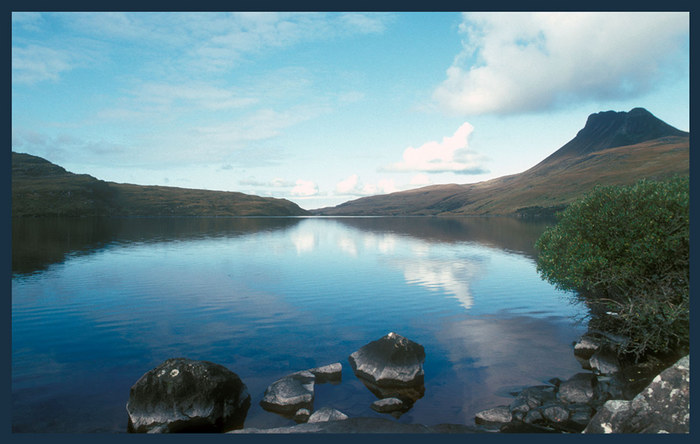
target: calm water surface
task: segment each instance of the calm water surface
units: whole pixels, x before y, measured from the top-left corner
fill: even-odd
[[[567,378],[580,370],[569,345],[584,331],[575,321],[580,309],[536,274],[534,243],[547,224],[504,218],[426,218],[399,218],[87,219],[13,220],[12,339],[12,427],[14,432],[126,432],[126,405],[131,385],[143,374],[172,356],[206,360],[224,365],[242,377],[253,399],[245,427],[275,427],[295,423],[263,409],[258,404],[268,384],[289,373],[335,362],[343,363],[343,383],[316,385],[315,409],[330,405],[352,416],[386,416],[369,409],[376,397],[354,376],[346,359],[354,350],[393,331],[425,346],[425,396],[396,421],[422,424],[457,423],[472,425],[476,411],[511,402],[508,392],[522,386],[542,383],[553,377]]]

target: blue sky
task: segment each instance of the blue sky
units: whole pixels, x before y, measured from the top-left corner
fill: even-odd
[[[72,171],[115,182],[233,191],[291,199],[307,210],[337,204],[360,197],[443,183],[472,183],[527,170],[573,138],[591,113],[644,107],[678,129],[689,131],[689,14],[685,12],[516,13],[400,12],[246,13],[202,12],[198,13],[14,12],[12,16],[12,150],[41,156]]]

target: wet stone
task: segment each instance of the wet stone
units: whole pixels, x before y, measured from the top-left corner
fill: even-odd
[[[206,361],[197,361],[184,358],[173,358],[168,360],[145,374],[131,387],[129,399],[126,407],[128,415],[128,431],[139,433],[182,433],[223,432],[242,427],[250,405],[250,396],[245,385],[235,373],[220,365]]]
[[[310,409],[302,408],[298,410],[297,410],[294,415],[293,420],[298,423],[304,423],[308,421],[312,413],[308,410]]]
[[[588,403],[594,398],[595,392],[594,388],[597,383],[597,381],[594,375],[590,373],[578,373],[570,378],[570,379],[561,383],[558,390],[557,397],[562,403]]]
[[[333,421],[344,420],[348,419],[348,416],[341,412],[335,409],[328,407],[323,407],[311,415],[308,420],[308,423],[315,423]]]
[[[311,373],[307,371],[301,371],[282,378],[272,383],[266,390],[260,405],[266,410],[278,413],[288,414],[292,414],[302,408],[311,409],[313,405],[314,397],[314,388],[315,376]]]
[[[424,373],[422,365],[425,359],[425,352],[423,346],[395,333],[392,332],[375,341],[369,343],[350,355],[349,361],[354,372],[358,377],[366,380],[379,387],[411,386],[423,384]]]
[[[545,419],[550,422],[555,423],[562,423],[568,420],[570,416],[570,412],[567,408],[560,404],[556,403],[550,403],[543,406],[540,410]]]
[[[386,413],[399,412],[405,410],[407,407],[405,403],[401,399],[395,398],[386,398],[375,401],[373,404],[372,402],[371,408],[376,411],[380,413]]]
[[[487,425],[502,424],[511,422],[513,418],[510,410],[508,406],[499,406],[494,408],[488,409],[477,413],[475,417],[475,423],[480,424]]]
[[[318,383],[324,383],[328,382],[335,383],[339,383],[342,378],[342,363],[334,363],[328,365],[314,368],[307,370],[314,375],[316,379],[315,382]]]

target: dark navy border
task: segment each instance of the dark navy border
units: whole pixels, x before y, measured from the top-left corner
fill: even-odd
[[[469,1],[441,0],[424,1],[406,0],[358,0],[354,1],[310,0],[292,1],[270,0],[199,1],[125,0],[119,2],[74,0],[60,2],[48,0],[10,0],[4,3],[6,9],[2,14],[3,62],[2,115],[7,146],[0,151],[0,183],[0,222],[2,237],[0,268],[4,273],[2,285],[2,354],[0,375],[3,396],[0,413],[0,436],[3,443],[43,443],[47,442],[88,443],[136,442],[161,443],[206,443],[210,442],[281,444],[350,443],[357,444],[382,443],[461,444],[482,443],[506,443],[593,442],[597,443],[688,442],[699,432],[691,415],[691,433],[687,435],[511,435],[507,434],[431,435],[358,434],[332,435],[171,435],[149,436],[121,434],[12,434],[10,425],[11,365],[11,145],[11,11],[108,11],[150,11],[167,10],[190,11],[244,10],[331,11],[451,11],[471,10],[608,11],[642,10],[647,11],[689,11],[691,18],[691,97],[690,127],[697,127],[696,96],[692,74],[697,71],[698,34],[694,28],[697,21],[694,14],[697,9],[690,0],[640,1],[619,0],[557,1],[552,0],[527,2],[512,0]],[[698,251],[695,240],[698,196],[694,189],[699,154],[693,153],[698,149],[691,134],[690,166],[691,176],[691,318],[695,319],[699,286],[692,284],[693,276],[699,276]],[[699,405],[694,390],[695,371],[691,369],[691,406]],[[698,331],[691,320],[691,350],[695,349],[695,337]]]

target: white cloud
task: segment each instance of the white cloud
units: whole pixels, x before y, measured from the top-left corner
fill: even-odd
[[[402,161],[385,168],[391,171],[408,171],[442,173],[447,172],[466,174],[480,174],[485,172],[481,164],[482,160],[481,156],[469,149],[468,139],[474,128],[466,121],[456,131],[452,136],[444,137],[441,142],[433,141],[428,142],[417,148],[409,147],[405,149]]]
[[[661,81],[671,79],[686,68],[689,58],[689,13],[597,12],[570,13],[518,12],[465,13],[460,29],[464,36],[463,49],[447,72],[447,79],[435,89],[433,98],[442,109],[455,114],[512,113],[544,110],[558,107],[573,101],[634,97],[650,91]]]
[[[373,184],[363,184],[357,174],[352,174],[352,175],[336,184],[335,191],[336,195],[355,196],[366,196],[378,194],[386,194],[395,192],[400,190],[396,186],[394,180],[390,179],[381,179]]]
[[[292,196],[299,197],[305,197],[317,195],[319,191],[316,182],[301,179],[297,180],[295,185],[290,192]]]

